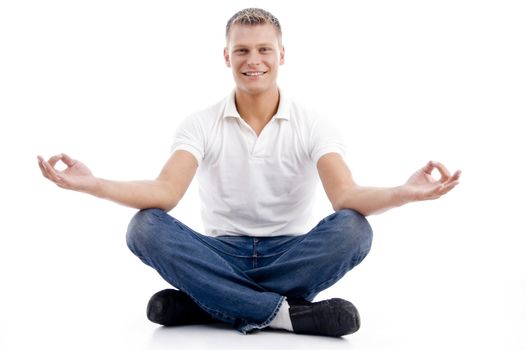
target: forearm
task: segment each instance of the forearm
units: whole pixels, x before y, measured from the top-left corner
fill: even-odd
[[[407,200],[403,198],[401,187],[382,188],[378,187],[371,187],[355,186],[342,192],[339,197],[334,208],[336,210],[340,210],[345,208],[355,210],[359,212],[364,216],[381,213],[392,208],[398,207],[408,202]]]
[[[160,208],[168,211],[175,207],[178,201],[173,194],[169,185],[165,182],[157,180],[131,181],[115,181],[98,178],[96,186],[89,193],[98,197],[113,201],[123,205],[139,209],[156,208]]]

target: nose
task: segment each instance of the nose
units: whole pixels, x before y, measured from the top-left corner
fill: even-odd
[[[248,56],[247,59],[247,64],[250,66],[256,66],[260,64],[260,56],[258,52],[256,51],[251,51]]]

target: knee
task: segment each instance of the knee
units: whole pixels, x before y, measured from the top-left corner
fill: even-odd
[[[363,215],[356,211],[351,209],[344,209],[335,213],[336,217],[335,219],[339,221],[338,228],[339,226],[339,242],[341,249],[347,252],[351,252],[355,255],[359,256],[361,261],[369,252],[372,246],[373,232],[371,226],[368,221]]]
[[[152,235],[155,231],[155,227],[157,227],[159,220],[165,212],[160,209],[143,209],[136,213],[131,220],[128,226],[126,234],[126,241],[129,248],[134,252],[136,251],[138,247],[144,246],[147,242],[151,240]]]

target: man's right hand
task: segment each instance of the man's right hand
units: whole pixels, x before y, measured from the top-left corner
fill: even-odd
[[[88,193],[97,197],[107,199],[136,209],[157,208],[169,211],[175,207],[186,191],[196,172],[198,165],[196,158],[189,151],[179,150],[174,152],[166,163],[158,177],[154,180],[128,181],[114,181],[93,176],[90,170],[82,163],[64,154],[60,154],[52,157],[47,161],[38,155],[38,163],[43,175],[58,186],[62,188]],[[56,165],[60,160],[68,167],[63,170],[55,169]]]
[[[40,156],[37,157],[38,159],[39,166],[44,177],[45,177],[57,185],[62,188],[78,191],[86,192],[91,194],[95,194],[97,188],[98,180],[95,176],[93,176],[89,168],[79,161],[75,160],[64,154],[60,154],[52,157],[47,161]],[[54,168],[58,161],[61,161],[68,167],[61,171]]]

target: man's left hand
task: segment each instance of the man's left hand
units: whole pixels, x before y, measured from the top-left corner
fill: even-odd
[[[452,176],[444,165],[438,162],[433,161],[429,161],[425,166],[414,173],[400,189],[404,202],[410,202],[436,199],[452,190],[455,186],[459,184],[459,179],[462,172],[458,169]],[[434,169],[438,170],[441,176],[438,180],[433,177],[432,173]]]

